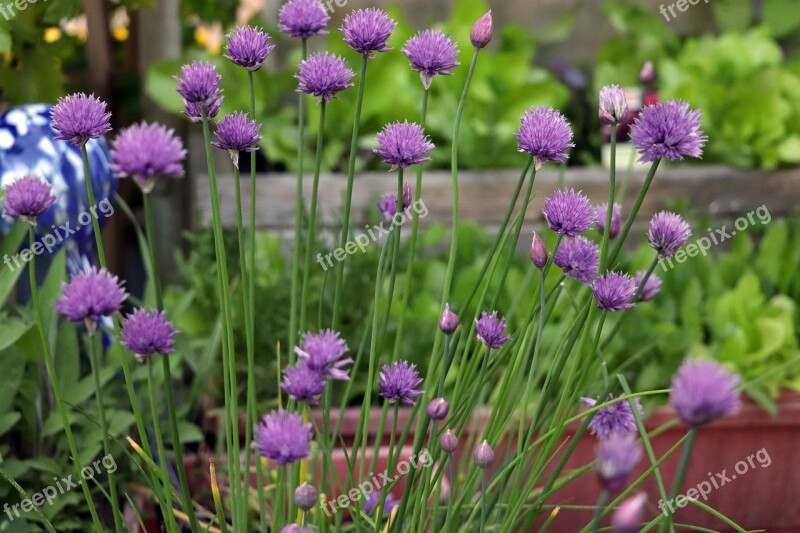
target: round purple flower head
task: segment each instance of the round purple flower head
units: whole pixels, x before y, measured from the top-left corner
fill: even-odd
[[[178,334],[172,323],[166,320],[165,311],[149,310],[139,308],[127,316],[121,327],[121,341],[123,346],[135,354],[138,361],[142,362],[146,357],[156,353],[166,354],[174,352],[174,337]]]
[[[446,34],[439,30],[426,30],[416,34],[407,41],[402,51],[409,59],[413,70],[420,73],[422,82],[426,90],[430,87],[434,75],[452,75],[451,69],[461,64],[455,59],[459,53],[455,44]]]
[[[291,0],[282,6],[279,12],[279,30],[295,38],[308,38],[317,35],[328,34],[325,28],[330,19],[325,9],[319,0]]]
[[[640,153],[639,162],[652,162],[665,158],[671,160],[681,160],[685,157],[701,158],[707,138],[702,132],[699,111],[690,109],[689,104],[681,101],[672,100],[645,107],[632,127],[630,137]]]
[[[324,390],[324,379],[320,373],[309,368],[307,364],[301,360],[293,367],[285,368],[283,372],[284,376],[281,387],[286,392],[297,402],[307,401],[312,404],[316,404],[316,399]]]
[[[490,315],[483,311],[480,319],[475,320],[476,331],[478,340],[489,348],[497,350],[512,337],[503,334],[505,333],[506,321],[505,317],[499,320],[497,311],[493,311]]]
[[[311,55],[299,65],[299,73],[294,76],[299,82],[297,92],[307,93],[319,97],[322,102],[328,102],[340,92],[353,86],[352,79],[354,75],[353,71],[349,69],[344,59],[336,55],[325,52],[319,52]]]
[[[228,151],[235,166],[238,166],[239,153],[243,151],[246,152],[255,152],[258,148],[258,144],[262,137],[259,133],[260,125],[254,120],[249,120],[247,114],[241,112],[237,112],[232,114],[227,115],[221,120],[216,123],[216,129],[215,134],[217,141],[210,142],[214,147]]]
[[[85,321],[87,328],[92,335],[96,329],[96,322],[102,317],[118,312],[127,295],[120,280],[105,269],[96,270],[95,266],[74,275],[68,283],[62,283],[62,295],[55,301],[54,308],[72,322]]]
[[[382,371],[379,374],[378,384],[380,389],[380,395],[385,398],[391,403],[401,401],[410,405],[414,405],[416,397],[422,395],[424,391],[414,389],[424,381],[419,375],[414,364],[410,364],[406,361],[400,361],[389,365],[383,365]]]
[[[351,11],[345,18],[341,30],[347,45],[358,53],[372,57],[374,52],[382,52],[388,50],[387,41],[397,24],[385,11],[377,8],[369,8]]]
[[[191,117],[200,116],[204,110],[208,118],[212,117],[214,108],[218,111],[222,99],[220,87],[221,77],[218,73],[215,66],[206,62],[196,61],[190,64],[183,65],[181,69],[181,76],[174,76],[178,86],[177,92],[183,97],[185,105],[185,113]]]
[[[661,211],[653,216],[650,222],[648,232],[648,237],[649,245],[657,251],[659,255],[669,258],[675,255],[691,236],[691,230],[689,225],[680,215],[666,211]]]
[[[636,421],[629,402],[621,395],[618,401],[596,411],[588,427],[591,433],[600,439],[604,439],[613,434],[622,436],[634,433],[637,431]],[[590,408],[597,404],[596,400],[583,396],[580,400]],[[639,398],[635,397],[634,402],[640,415],[644,413]],[[613,395],[609,394],[607,400],[610,401],[614,399]]]
[[[4,215],[14,218],[20,218],[29,224],[35,226],[35,218],[43,213],[56,201],[56,197],[52,195],[50,185],[34,175],[26,175],[13,181],[4,188],[5,194],[4,201]]]
[[[380,501],[380,491],[373,491],[366,498],[363,510],[364,514],[370,515]],[[387,493],[384,501],[383,512],[384,515],[389,515],[396,506],[400,503],[391,493]]]
[[[574,146],[572,142],[573,134],[570,125],[561,113],[549,107],[532,107],[521,117],[521,126],[516,135],[519,143],[518,150],[522,152],[526,152],[535,158],[535,165],[537,169],[547,162],[561,163],[568,158],[567,151]]]
[[[739,376],[731,373],[717,363],[712,361],[689,360],[682,364],[672,381],[670,397],[670,404],[675,410],[683,423],[691,427],[697,427],[708,423],[716,419],[737,414],[740,408],[740,394],[736,389],[739,383]]]
[[[636,444],[634,435],[621,436],[616,434],[612,434],[599,442],[596,449],[596,470],[602,486],[610,492],[618,492],[624,487],[629,476],[642,457],[642,447]]]
[[[281,410],[276,410],[263,417],[255,429],[255,440],[252,447],[257,450],[260,455],[274,461],[280,466],[296,462],[307,457],[310,451],[311,423],[303,424],[302,419],[299,415]]]
[[[621,206],[617,203],[613,203],[611,225],[609,235],[609,239],[614,239],[619,233],[621,229]],[[605,227],[608,210],[608,203],[606,202],[598,205],[596,208],[597,226],[598,231],[602,236],[605,232]]]
[[[400,168],[405,169],[412,165],[424,163],[432,158],[424,156],[435,147],[425,135],[423,128],[418,124],[405,121],[402,123],[398,122],[387,124],[377,136],[380,148],[372,150],[378,155],[383,158],[384,162],[391,165],[390,172]]]
[[[117,178],[132,177],[144,193],[151,192],[155,184],[156,176],[182,177],[184,173],[182,162],[185,158],[187,153],[180,138],[174,135],[174,131],[158,123],[149,124],[143,122],[122,129],[113,143],[113,147],[111,151],[112,161],[111,167]]]
[[[642,302],[646,302],[652,300],[660,291],[662,280],[656,275],[651,273],[640,293],[637,301]],[[640,286],[645,275],[645,271],[638,271],[634,277],[634,284],[637,288]]]
[[[636,292],[636,286],[631,275],[610,271],[594,280],[592,287],[593,293],[597,301],[597,308],[612,312],[620,311],[635,306],[631,302]]]
[[[565,275],[586,284],[590,284],[597,275],[599,266],[599,248],[593,241],[581,236],[570,239],[566,239],[562,242],[557,251],[553,261],[556,265],[560,267]]]
[[[576,192],[572,189],[559,189],[544,200],[543,214],[550,228],[559,235],[574,237],[588,230],[596,220],[596,211],[591,205],[589,199],[580,192]]]
[[[599,95],[599,119],[602,125],[607,125],[624,123],[628,120],[629,114],[629,110],[625,93],[618,85],[610,85],[602,88]]]
[[[108,112],[106,103],[93,95],[87,95],[83,93],[77,93],[60,99],[51,111],[52,128],[59,133],[54,138],[60,140],[67,140],[77,146],[83,146],[89,139],[100,138],[111,130],[110,119],[112,114]]]
[[[376,205],[378,209],[384,216],[388,220],[394,217],[397,211],[397,193],[386,193]],[[412,202],[412,195],[409,183],[404,183],[403,188],[402,209],[404,210],[411,206]]]
[[[300,359],[304,361],[308,368],[318,373],[324,378],[346,381],[350,379],[347,372],[343,367],[353,362],[351,358],[341,359],[348,350],[346,343],[340,337],[340,333],[327,329],[316,334],[308,332],[303,336],[301,347],[295,347],[295,352]]]
[[[225,57],[234,63],[252,72],[260,69],[264,61],[274,48],[274,45],[270,44],[270,36],[261,29],[248,26],[240,26],[227,35],[227,44],[225,48],[226,53]]]

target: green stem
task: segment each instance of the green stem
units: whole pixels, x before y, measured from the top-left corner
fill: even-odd
[[[298,287],[300,275],[300,259],[302,240],[302,227],[304,207],[303,198],[304,159],[305,145],[305,98],[303,93],[298,93],[298,167],[296,187],[294,237],[292,264],[289,345],[289,359],[293,362],[293,348],[295,344],[297,332],[298,308]],[[301,57],[304,61],[307,56],[307,38],[301,38]],[[251,94],[251,104],[255,101]]]
[[[88,158],[88,153],[85,144],[82,144],[81,150],[87,194],[90,209],[94,208],[96,205]],[[99,262],[102,268],[106,268],[106,261],[100,228],[98,219],[95,215],[91,217],[93,232],[97,248]]]
[[[103,436],[103,451],[106,456],[110,456],[110,451],[109,430],[105,412],[102,390],[102,386],[100,380],[100,362],[95,345],[94,340],[91,336],[86,335],[86,344],[89,356],[95,388],[98,411],[98,417]],[[116,482],[113,472],[109,470],[108,475],[113,517],[116,532],[122,532],[122,527],[121,516]]]
[[[250,364],[254,364],[255,294],[256,221],[255,217],[256,209],[256,152],[251,152],[250,199],[250,238],[248,280],[248,298],[247,306],[250,312],[247,324],[251,350],[248,351],[248,423],[247,427],[249,436],[257,421],[257,403],[254,368]],[[263,483],[263,469],[261,459],[256,456],[256,477],[259,512],[262,530],[266,531],[266,504]],[[253,121],[256,116],[254,79],[252,72],[248,70],[250,95],[250,116]],[[250,436],[246,440],[246,454],[250,456]],[[296,305],[295,290],[293,288],[291,300],[292,305]],[[300,197],[302,201],[302,171],[298,180],[301,190]],[[247,482],[249,486],[249,475],[250,461],[248,456],[246,463],[248,470]],[[294,340],[293,337],[290,341],[290,352]],[[302,209],[298,209],[296,213],[301,214]],[[299,237],[299,227],[295,232]],[[276,356],[280,358],[280,353],[276,351]],[[294,274],[292,280],[296,283]],[[302,93],[299,94],[302,102]],[[305,38],[301,41],[305,43]]]
[[[600,263],[598,271],[600,275],[604,274],[607,266],[606,260],[607,258],[611,227],[615,194],[616,158],[616,139],[617,125],[615,122],[611,127],[610,162],[611,166],[609,174],[609,190],[607,212],[605,218],[605,224],[601,244],[601,254]]]
[[[488,482],[488,478],[487,473],[484,468],[482,471],[481,496],[481,515],[479,528],[479,532],[483,533],[484,531],[486,521],[488,512],[488,508],[486,504],[486,489]]]
[[[365,88],[368,59],[368,54],[363,54],[361,64],[360,73],[351,140],[348,167],[346,191],[344,203],[343,219],[339,247],[343,249],[347,241],[349,229],[354,178],[362,107]],[[332,328],[336,329],[338,325],[341,293],[343,285],[344,273],[344,260],[338,262],[336,266],[336,278],[333,305]]]
[[[659,159],[653,162],[643,184],[635,201],[632,209],[627,218],[624,226],[617,238],[615,246],[609,256],[606,264],[613,265],[618,255],[621,250],[639,211],[662,159]]]
[[[674,502],[678,495],[683,485],[686,474],[697,435],[697,427],[692,427],[687,434],[687,438],[682,451],[679,464],[670,495],[670,502]],[[660,531],[667,531],[672,527],[673,519],[672,513],[662,525]]]
[[[599,496],[596,504],[592,522],[591,525],[591,532],[593,533],[597,532],[601,518],[601,514],[607,502],[609,495],[608,491],[603,490]],[[612,139],[613,137],[613,130],[612,132]],[[610,226],[606,226],[607,229]]]
[[[178,532],[174,516],[168,471],[168,461],[166,456],[160,422],[160,414],[158,410],[160,403],[156,401],[154,376],[153,371],[153,361],[151,356],[147,359],[148,382],[148,389],[151,411],[153,427],[159,459],[159,463],[158,467],[165,485],[164,496],[164,503],[163,507],[166,511],[165,521],[168,530]]]
[[[306,329],[306,319],[308,303],[307,298],[311,275],[311,269],[314,245],[316,234],[315,232],[317,209],[319,182],[323,152],[324,131],[326,108],[326,103],[323,99],[320,104],[320,111],[319,128],[316,149],[314,174],[307,235],[306,244],[304,268],[301,292],[300,307],[300,330]]]
[[[193,533],[199,533],[199,527],[192,504],[182,451],[182,445],[178,429],[172,382],[170,363],[166,356],[161,357],[170,430],[170,436],[172,440],[177,470],[183,498],[182,504],[185,512],[188,516]],[[162,285],[160,279],[160,271],[155,239],[155,227],[150,193],[145,193],[143,201],[145,212],[145,222],[157,309],[163,310],[164,306]],[[166,462],[166,457],[161,459]]]
[[[222,229],[221,214],[217,182],[212,150],[210,142],[210,127],[207,113],[203,109],[201,117],[209,180],[217,270],[218,289],[220,298],[223,327],[223,372],[228,374],[228,384],[225,401],[227,420],[226,440],[228,441],[228,461],[229,475],[235,480],[230,483],[232,502],[240,502],[239,493],[241,480],[239,455],[238,392],[236,382],[235,353],[233,336],[227,265],[227,257]]]
[[[57,409],[63,425],[69,449],[78,472],[82,471],[82,463],[78,453],[67,412],[62,399],[60,388],[48,340],[45,331],[35,272],[35,255],[31,255],[31,259],[28,266],[31,295],[31,300],[37,321],[38,330],[47,368],[50,378]],[[103,531],[87,482],[81,480],[80,484],[94,525],[97,531]],[[29,249],[32,250],[35,242],[35,231],[32,225],[29,229]]]

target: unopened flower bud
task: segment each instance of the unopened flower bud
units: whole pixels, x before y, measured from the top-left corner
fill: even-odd
[[[491,10],[477,20],[475,24],[474,24],[470,34],[470,39],[473,46],[478,49],[483,48],[490,42],[493,34]]]
[[[611,522],[615,533],[635,533],[640,531],[643,520],[644,520],[645,508],[647,497],[645,493],[639,493],[623,501],[615,511],[612,516]]]
[[[494,451],[485,439],[473,452],[473,459],[479,468],[486,469],[490,467],[494,460]]]
[[[542,239],[534,232],[531,245],[530,256],[533,263],[540,270],[544,268],[547,262],[548,256],[546,247]]]
[[[314,507],[318,499],[318,492],[315,487],[306,483],[304,483],[295,489],[294,496],[295,505],[300,509],[307,512]]]
[[[458,439],[452,430],[448,429],[440,438],[440,446],[443,451],[447,453],[453,453],[457,449],[458,445]]]
[[[648,85],[652,84],[655,80],[655,73],[654,64],[650,61],[646,61],[643,66],[639,76],[639,79],[642,84]]]
[[[439,321],[439,326],[441,331],[447,335],[450,335],[455,332],[459,324],[459,320],[456,314],[451,311],[448,304],[446,304]]]
[[[446,418],[449,412],[450,404],[442,397],[433,399],[428,405],[427,408],[427,413],[430,418],[437,421],[442,420]]]

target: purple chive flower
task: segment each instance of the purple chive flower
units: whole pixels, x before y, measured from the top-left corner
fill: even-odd
[[[457,449],[458,445],[458,439],[455,434],[450,428],[440,437],[439,443],[442,450],[447,453],[453,453]]]
[[[639,493],[624,500],[617,508],[612,515],[611,522],[614,533],[636,533],[640,531],[644,520],[647,498],[646,493]]]
[[[305,362],[301,360],[293,367],[288,367],[283,370],[284,378],[281,384],[281,388],[295,400],[299,402],[306,401],[315,405],[317,397],[324,391],[324,379],[320,373],[309,368]]]
[[[659,255],[669,258],[675,255],[686,242],[692,234],[690,227],[680,215],[666,211],[661,211],[653,216],[650,222],[648,232],[648,237],[649,245],[657,251]]]
[[[629,476],[642,457],[642,447],[636,444],[634,435],[620,436],[612,433],[610,436],[599,441],[596,450],[596,469],[601,485],[610,492],[618,492],[624,487]]]
[[[621,394],[620,401],[599,409],[594,415],[589,425],[590,432],[601,440],[613,434],[622,436],[634,433],[637,431],[636,421],[628,401]],[[590,408],[596,405],[597,401],[591,398],[583,397],[580,400]],[[640,415],[644,413],[639,398],[635,397],[634,402]],[[609,394],[607,400],[610,401],[614,399],[613,395]]]
[[[689,104],[681,101],[672,100],[645,107],[632,127],[630,137],[640,153],[639,162],[652,162],[665,158],[671,160],[681,160],[685,157],[701,158],[707,138],[702,132],[699,111],[690,109]]]
[[[327,34],[325,27],[331,19],[322,4],[319,0],[291,0],[282,6],[279,12],[279,30],[295,38],[308,38],[317,35]]]
[[[550,228],[558,234],[573,237],[588,230],[596,220],[596,211],[591,205],[589,199],[580,192],[576,192],[572,189],[559,189],[544,200],[543,214]]]
[[[629,119],[629,110],[625,93],[618,85],[610,85],[602,88],[599,95],[599,119],[602,125],[608,125],[624,123]]]
[[[354,73],[347,65],[343,58],[326,52],[319,52],[311,55],[299,65],[299,73],[294,76],[299,83],[297,92],[307,93],[319,97],[321,102],[328,102],[340,92],[353,86],[352,80]]]
[[[423,379],[419,377],[416,366],[405,361],[400,361],[389,365],[384,365],[379,375],[378,383],[380,390],[380,395],[391,403],[401,401],[410,405],[414,405],[416,397],[422,395],[424,391],[414,389],[422,383]]]
[[[274,50],[274,45],[270,44],[270,36],[261,29],[248,26],[240,26],[227,35],[227,44],[225,48],[226,53],[224,57],[251,72],[259,70],[267,57]]]
[[[52,195],[50,185],[34,175],[26,175],[13,181],[5,187],[4,210],[5,215],[14,218],[21,218],[26,222],[35,226],[35,218],[43,213],[56,201],[56,197]]]
[[[123,346],[135,354],[140,363],[147,357],[156,353],[166,354],[174,352],[174,337],[178,334],[172,323],[166,320],[165,311],[151,310],[140,308],[127,316],[121,327],[121,341]]]
[[[532,107],[521,117],[521,126],[516,135],[519,145],[517,149],[521,152],[526,152],[535,158],[535,164],[537,169],[547,162],[561,163],[568,158],[567,151],[574,146],[572,142],[573,133],[569,124],[561,113],[549,107]]]
[[[486,469],[490,467],[494,461],[495,456],[492,448],[485,439],[481,444],[477,446],[473,452],[473,459],[478,467],[482,469]]]
[[[295,352],[300,359],[304,361],[308,368],[318,373],[324,378],[345,381],[349,380],[348,372],[343,367],[353,362],[351,358],[341,359],[348,350],[346,343],[341,337],[339,333],[328,329],[315,334],[309,332],[303,336],[301,347],[295,347]]]
[[[348,46],[359,53],[372,57],[374,52],[382,52],[388,50],[387,41],[397,24],[388,15],[383,9],[372,8],[351,11],[345,18],[341,30]]]
[[[731,373],[717,363],[712,361],[689,360],[682,364],[672,381],[670,397],[670,404],[675,410],[683,423],[691,427],[697,427],[708,423],[718,418],[737,414],[740,408],[740,394],[736,389],[739,383],[739,376]]]
[[[455,59],[459,53],[452,40],[443,32],[439,30],[426,30],[416,34],[407,41],[402,51],[409,59],[413,70],[420,73],[421,79],[425,89],[428,90],[435,75],[452,75],[451,69],[461,64]]]
[[[418,124],[405,121],[403,123],[397,122],[388,124],[376,135],[381,148],[373,150],[376,154],[383,158],[384,162],[391,165],[391,171],[401,168],[405,169],[412,165],[424,163],[432,158],[424,156],[435,147],[425,135],[423,128]]]
[[[621,205],[614,202],[612,210],[611,225],[609,233],[609,239],[614,239],[619,233],[621,229]],[[602,236],[605,232],[605,227],[608,210],[608,203],[606,202],[598,205],[596,208],[597,226],[598,231]]]
[[[426,408],[427,415],[433,420],[439,421],[445,419],[449,413],[450,405],[446,399],[441,397],[431,400]]]
[[[597,275],[600,261],[599,252],[599,248],[593,241],[581,236],[570,239],[566,239],[562,242],[557,251],[553,261],[556,265],[560,267],[565,275],[586,284],[590,284]]]
[[[371,514],[379,502],[380,498],[380,491],[376,492],[371,492],[367,497],[364,505],[363,512],[368,515]],[[392,510],[400,503],[391,493],[387,493],[384,501],[383,514],[386,515],[391,514]]]
[[[112,114],[108,112],[106,103],[93,95],[87,95],[83,93],[77,93],[60,99],[51,111],[52,128],[59,133],[53,138],[68,141],[77,146],[83,146],[89,139],[100,138],[111,130],[110,119]]]
[[[439,328],[445,335],[449,335],[453,334],[456,330],[459,324],[459,320],[456,314],[451,311],[447,302],[443,311],[440,318],[439,323]]]
[[[384,216],[387,220],[391,219],[395,216],[397,209],[397,193],[385,193],[376,205],[378,209]],[[410,186],[408,183],[404,183],[403,188],[402,209],[404,210],[411,206],[413,200]]]
[[[612,312],[616,312],[635,306],[631,301],[635,294],[636,290],[636,286],[631,276],[627,274],[610,271],[594,280],[592,287],[593,293],[597,301],[597,308]]]
[[[192,122],[198,124],[202,122],[202,107],[196,103],[192,103],[184,101],[185,106],[184,113]],[[215,118],[218,114],[221,108],[223,97],[220,95],[212,104],[205,109],[206,115],[209,120]]]
[[[542,239],[534,232],[531,245],[530,254],[531,260],[536,267],[541,270],[547,265],[548,255],[546,247]]]
[[[476,319],[475,322],[478,340],[489,348],[495,350],[500,349],[502,345],[512,338],[505,334],[506,321],[505,317],[499,320],[497,311],[493,311],[490,315],[483,311],[480,319]]]
[[[476,21],[473,26],[470,33],[470,39],[473,46],[478,49],[483,48],[488,45],[491,40],[493,33],[493,28],[491,10],[490,10]]]
[[[311,423],[303,424],[302,419],[299,415],[281,410],[276,410],[263,417],[255,429],[255,439],[252,447],[257,450],[260,455],[274,461],[280,466],[296,462],[307,457],[310,451]]]
[[[255,152],[258,148],[258,144],[262,137],[259,133],[260,125],[254,120],[249,120],[247,114],[241,112],[237,112],[232,114],[227,115],[221,120],[216,123],[216,129],[215,134],[217,141],[210,142],[214,147],[228,151],[235,166],[238,166],[239,153],[243,151],[246,152]]]
[[[62,295],[55,301],[54,308],[72,322],[85,321],[90,334],[93,334],[96,328],[96,322],[102,317],[118,312],[127,295],[120,280],[105,269],[96,270],[95,266],[73,275],[69,283],[62,283]]]
[[[112,160],[111,168],[117,178],[131,177],[145,194],[152,191],[157,176],[181,177],[185,174],[182,162],[185,158],[187,153],[180,138],[175,135],[173,130],[157,123],[150,124],[143,122],[122,129],[114,141],[111,152]]]
[[[177,92],[183,97],[185,103],[196,104],[197,110],[207,110],[213,107],[221,97],[220,85],[221,77],[218,73],[215,66],[206,62],[197,61],[181,66],[181,76],[175,76],[174,78],[178,84]]]
[[[294,494],[294,501],[296,506],[305,512],[310,511],[315,505],[318,499],[319,494],[317,489],[313,486],[305,482],[296,488]]]
[[[662,280],[656,275],[651,273],[642,289],[637,301],[642,302],[646,302],[652,300],[660,291]],[[645,271],[638,271],[634,277],[634,285],[638,288],[641,284],[645,274]]]

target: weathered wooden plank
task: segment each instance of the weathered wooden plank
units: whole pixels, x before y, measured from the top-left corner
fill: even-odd
[[[667,206],[669,201],[686,198],[693,209],[724,218],[733,217],[765,204],[774,217],[794,211],[800,196],[800,169],[774,171],[740,170],[722,166],[685,165],[660,169],[640,213],[643,220]],[[491,227],[497,225],[503,216],[519,175],[514,169],[482,172],[461,172],[460,177],[461,217]],[[294,220],[295,177],[287,174],[258,176],[257,200],[258,210],[256,220],[259,227],[279,230],[291,228]],[[395,175],[387,173],[365,173],[357,176],[354,190],[352,219],[354,224],[375,223],[368,219],[369,209],[380,195],[395,188]],[[437,171],[425,173],[422,198],[430,214],[421,223],[440,222],[449,223],[451,219],[452,199],[450,176],[448,172]],[[319,208],[321,224],[336,225],[340,219],[346,182],[342,174],[321,175]],[[577,168],[566,173],[565,186],[584,191],[596,204],[605,201],[607,194],[607,171],[599,168]],[[527,221],[540,220],[543,199],[555,189],[558,173],[551,168],[540,172],[536,179],[535,196],[528,211]],[[230,227],[235,224],[234,184],[232,175],[218,175],[224,223]],[[202,223],[208,224],[210,220],[210,199],[206,179],[200,176],[195,185],[195,199]],[[632,204],[646,173],[638,168],[632,176],[623,204],[623,211]],[[249,197],[249,180],[243,179],[241,184],[244,197]],[[311,197],[311,177],[304,182],[306,199]],[[618,184],[624,179],[620,174]]]

